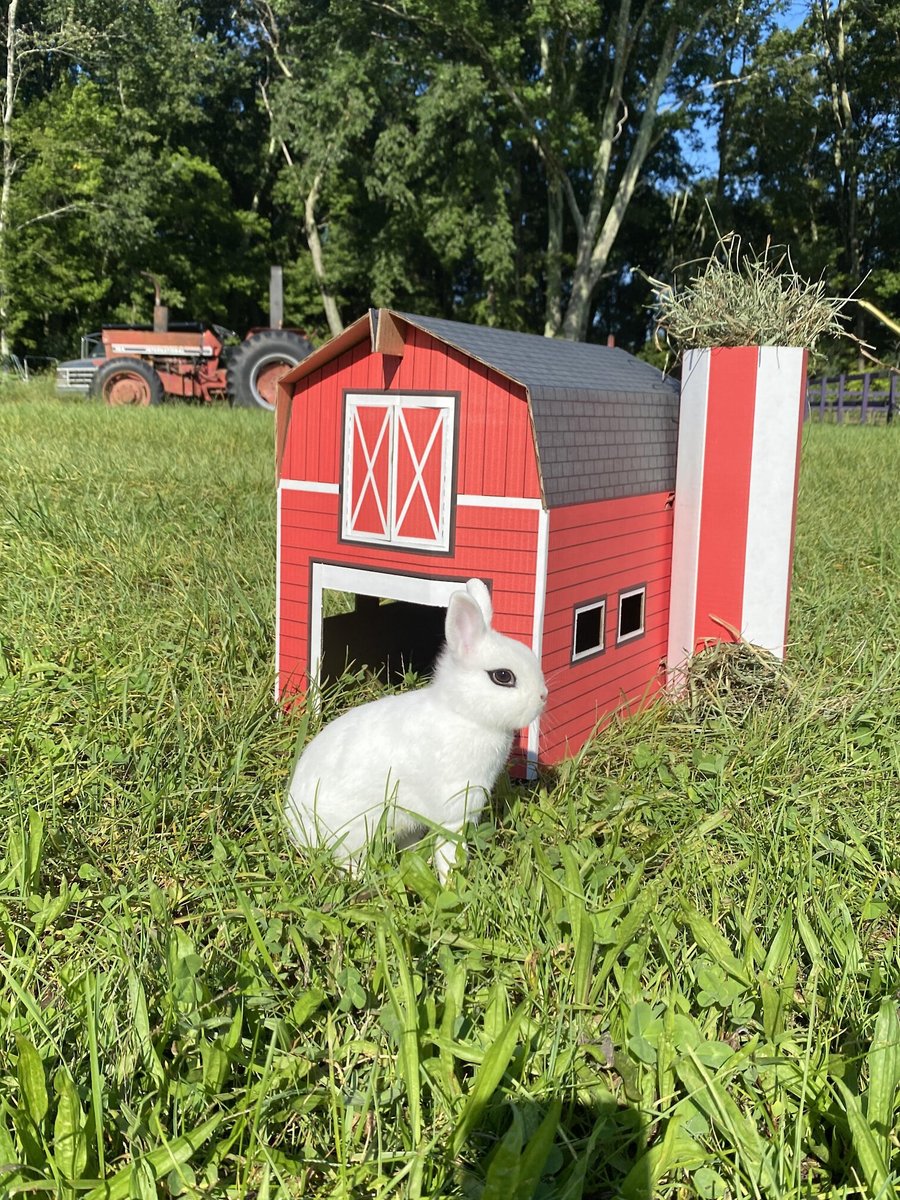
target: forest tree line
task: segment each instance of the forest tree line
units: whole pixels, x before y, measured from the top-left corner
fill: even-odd
[[[266,320],[269,265],[285,267],[285,320],[322,340],[374,304],[571,338],[606,341],[652,353],[649,276],[661,278],[712,250],[718,232],[737,231],[752,248],[789,247],[793,268],[842,296],[855,292],[900,317],[900,205],[898,201],[900,0],[716,0],[134,0],[6,0],[2,81],[2,183],[0,203],[0,350],[71,358],[82,333],[108,321],[149,321],[154,292],[143,271],[158,276],[174,319],[208,319],[241,331]],[[896,361],[896,337],[855,307],[851,323],[884,360]]]

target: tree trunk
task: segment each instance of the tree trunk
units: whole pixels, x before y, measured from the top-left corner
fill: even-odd
[[[9,0],[6,35],[6,73],[2,112],[2,181],[0,185],[0,354],[5,355],[9,353],[8,326],[9,320],[9,228],[12,181],[15,166],[12,143],[12,123],[16,85],[16,62],[17,12],[19,0]]]
[[[548,231],[546,255],[545,302],[545,336],[553,337],[558,334],[562,320],[562,259],[563,237],[563,197],[562,184],[558,177],[553,177],[548,180],[547,193],[548,215]]]
[[[336,301],[329,287],[325,273],[323,249],[316,219],[316,209],[322,178],[321,171],[315,177],[305,202],[304,215],[304,228],[324,311],[332,336],[336,336],[343,331],[344,327]]]
[[[336,336],[343,331],[344,325],[334,296],[329,287],[325,270],[324,252],[316,218],[316,208],[320,193],[323,173],[320,169],[315,175],[304,202],[304,229],[325,316],[331,335]],[[279,34],[275,12],[269,3],[263,2],[256,5],[256,10],[277,67],[285,79],[293,79],[293,73],[288,62],[280,51]],[[274,145],[275,135],[275,119],[265,84],[260,83],[261,94],[269,119]],[[287,165],[293,169],[295,164],[291,150],[282,136],[277,137]]]
[[[611,203],[603,216],[612,150],[618,135],[621,101],[619,70],[624,74],[626,49],[624,29],[617,36],[616,59],[617,69],[606,105],[597,151],[588,213],[580,229],[571,293],[562,322],[561,335],[570,340],[584,340],[587,334],[592,300],[607,264],[651,147],[660,99],[673,66],[686,47],[686,43],[676,44],[676,30],[674,22],[667,31],[654,76],[649,84],[637,135]]]

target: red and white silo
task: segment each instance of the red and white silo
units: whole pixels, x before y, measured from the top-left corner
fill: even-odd
[[[668,660],[669,672],[677,672],[689,656],[713,641],[735,641],[739,637],[783,657],[787,630],[799,466],[800,439],[805,408],[806,350],[780,347],[738,347],[687,351],[683,364],[674,521]]]

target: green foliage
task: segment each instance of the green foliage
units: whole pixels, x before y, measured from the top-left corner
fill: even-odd
[[[722,227],[739,228],[759,246],[768,238],[790,245],[796,268],[807,277],[826,276],[830,292],[844,296],[856,291],[890,313],[900,310],[900,300],[894,268],[898,250],[898,229],[891,195],[897,167],[900,102],[893,84],[896,39],[900,28],[900,9],[893,3],[878,6],[877,15],[868,0],[830,0],[810,6],[805,21],[794,31],[779,31],[758,48],[756,68],[748,72],[746,85],[737,92],[729,135],[728,169],[715,214]],[[854,333],[875,345],[878,356],[894,362],[897,346],[881,325],[857,312]]]
[[[737,230],[747,246],[785,245],[800,277],[823,280],[828,295],[860,294],[896,318],[900,313],[896,203],[899,103],[894,82],[899,7],[862,0],[832,0],[814,5],[796,30],[780,28],[778,8],[764,0],[731,0],[715,8],[695,0],[658,6],[557,0],[359,5],[348,0],[277,0],[226,7],[207,0],[85,0],[79,3],[20,3],[6,178],[10,205],[0,216],[0,316],[13,350],[70,357],[82,333],[106,320],[148,320],[153,296],[142,270],[159,275],[174,318],[212,318],[239,330],[265,321],[269,264],[285,266],[287,321],[327,336],[326,299],[349,321],[373,303],[515,328],[603,339],[652,355],[646,277],[669,278],[679,263],[709,256],[720,228]],[[861,310],[853,310],[854,332],[888,362],[897,359],[896,337]],[[849,365],[857,354],[850,344],[825,346],[829,368]],[[670,64],[657,111],[653,80],[659,64]]]
[[[274,712],[270,690],[273,647],[271,425],[250,412],[171,407],[123,412],[41,398],[40,388],[11,393],[0,405],[0,632],[0,819],[0,1166],[5,1194],[25,1194],[39,1181],[65,1196],[398,1196],[849,1197],[895,1194],[899,1172],[898,1099],[896,800],[900,763],[897,615],[891,600],[900,549],[891,507],[898,430],[810,426],[804,440],[790,645],[794,689],[748,709],[654,710],[605,730],[579,757],[532,789],[501,787],[496,814],[472,833],[470,862],[441,890],[422,846],[399,855],[386,847],[355,882],[323,856],[289,849],[278,810],[292,755],[319,718]],[[349,680],[327,700],[326,714],[357,697]]]
[[[115,143],[116,119],[114,112],[104,105],[99,89],[88,81],[75,86],[65,83],[26,110],[17,126],[21,167],[10,210],[10,221],[15,242],[9,270],[12,298],[9,331],[16,335],[34,314],[45,315],[47,321],[71,320],[72,314],[97,310],[106,300],[111,284],[97,269],[97,242],[105,223],[98,209],[111,203],[112,177],[108,150]],[[127,237],[134,232],[122,212],[116,211],[110,224]],[[21,344],[32,347],[37,343],[25,334]]]

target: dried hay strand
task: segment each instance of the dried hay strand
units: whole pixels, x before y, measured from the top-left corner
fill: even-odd
[[[751,713],[790,703],[796,693],[796,686],[789,677],[782,661],[766,649],[744,641],[734,642],[714,642],[695,654],[679,672],[673,709],[675,718],[698,724],[723,716],[740,725]]]
[[[650,307],[657,313],[658,333],[663,331],[668,348],[676,355],[693,348],[763,345],[807,348],[812,355],[821,336],[836,338],[848,336],[839,318],[850,299],[827,296],[824,281],[810,282],[795,271],[786,247],[774,262],[769,252],[780,248],[767,245],[763,254],[743,250],[740,236],[732,232],[721,236],[702,269],[681,286],[646,277],[655,291],[655,301]]]

